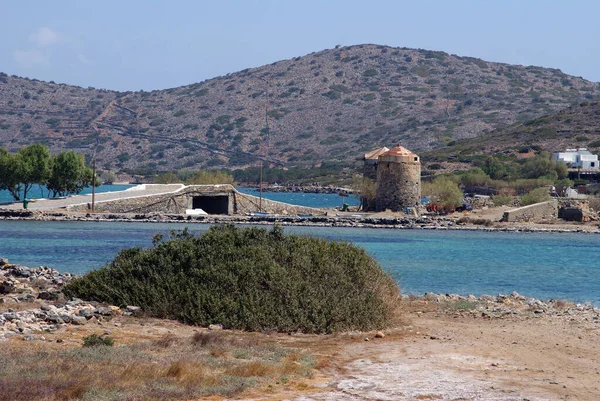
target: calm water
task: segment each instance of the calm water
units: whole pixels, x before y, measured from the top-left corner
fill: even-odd
[[[561,298],[579,302],[590,301],[600,306],[600,269],[597,264],[600,253],[600,235],[541,233],[516,233],[344,228],[288,227],[286,232],[313,235],[349,241],[363,247],[396,277],[405,293],[437,292],[481,295],[486,294],[509,293],[514,290],[524,295],[544,299]],[[150,246],[152,235],[186,227],[195,233],[207,230],[209,226],[198,224],[159,223],[63,222],[0,221],[0,256],[6,257],[12,262],[29,266],[48,265],[63,271],[82,273],[98,267],[111,260],[120,249],[133,246]]]
[[[123,185],[103,185],[96,187],[96,192],[99,193],[103,192],[120,191],[124,190],[133,186],[125,184]],[[38,198],[49,197],[48,192],[44,186],[43,189],[43,193],[40,189],[36,184],[28,193],[28,198]],[[13,202],[14,199],[10,193],[6,190],[0,190],[0,203],[9,202]],[[89,187],[82,190],[81,194],[90,194],[93,188]]]
[[[309,207],[322,208],[330,208],[342,206],[342,197],[336,194],[317,194],[311,193],[279,192],[263,192],[263,198],[276,201]],[[256,188],[237,188],[240,192],[259,197],[259,190]],[[344,202],[351,206],[356,206],[360,204],[359,199],[351,195],[344,198]]]
[[[335,194],[289,193],[263,192],[263,197],[266,199],[309,207],[322,208],[330,208],[342,205],[342,200],[340,196]],[[97,193],[104,192],[126,190],[134,185],[103,185],[96,188]],[[36,198],[47,197],[48,194],[44,187],[43,196],[38,186],[34,186],[27,196],[30,198]],[[0,190],[0,203],[14,201],[9,192],[5,190]],[[258,197],[259,193],[258,189],[252,188],[238,188],[238,191]],[[355,196],[344,197],[344,201],[351,206],[359,205],[359,201]],[[81,194],[87,194],[91,193],[91,187],[82,190]]]

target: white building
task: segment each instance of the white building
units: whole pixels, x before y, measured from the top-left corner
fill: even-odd
[[[593,170],[598,170],[599,166],[598,155],[594,155],[585,148],[581,148],[577,149],[567,149],[563,152],[554,152],[553,157],[554,161],[562,161],[566,163],[573,168],[579,168]]]

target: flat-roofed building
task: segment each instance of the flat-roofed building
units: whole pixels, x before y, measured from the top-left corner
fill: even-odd
[[[553,157],[554,161],[562,161],[566,163],[572,168],[580,168],[586,170],[599,170],[598,155],[593,154],[585,148],[579,148],[577,149],[567,149],[563,152],[554,152]]]

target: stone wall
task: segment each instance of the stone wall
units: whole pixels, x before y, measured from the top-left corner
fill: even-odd
[[[421,185],[421,167],[419,162],[412,163],[400,162],[384,162],[380,161],[377,170],[377,182],[376,197],[377,211],[384,211],[388,209],[392,211],[403,211],[407,207],[415,207],[420,205]]]
[[[510,222],[537,221],[542,220],[554,219],[557,217],[558,209],[558,201],[554,199],[553,200],[534,204],[522,207],[505,212],[501,221]]]
[[[191,209],[194,196],[228,196],[228,215],[243,214],[259,211],[260,198],[240,193],[232,185],[197,185],[184,187],[177,191],[156,195],[140,196],[95,203],[95,213],[136,213],[141,214],[152,213],[175,214],[185,214],[187,209]],[[319,209],[293,205],[269,200],[262,198],[262,210],[267,213],[287,215],[295,215],[299,213],[314,214],[324,213]],[[68,209],[72,211],[87,211],[91,208],[90,204],[71,205]]]
[[[297,215],[298,213],[309,214],[324,214],[324,212],[320,209],[301,206],[288,204],[280,202],[269,200],[262,198],[262,211],[270,214],[291,215]],[[244,214],[259,211],[260,202],[260,198],[235,191],[234,196],[235,214]]]

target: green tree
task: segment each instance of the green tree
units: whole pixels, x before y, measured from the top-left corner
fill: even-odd
[[[523,178],[538,178],[545,177],[554,180],[567,177],[568,173],[568,168],[564,162],[554,162],[550,153],[542,151],[533,158],[526,161],[521,168],[521,174]]]
[[[26,199],[29,191],[34,184],[45,185],[50,177],[50,166],[51,158],[49,150],[46,146],[39,144],[33,144],[19,150],[16,156],[19,159],[18,164],[20,164],[19,173],[19,180],[22,186],[23,194],[23,198]]]
[[[72,194],[77,194],[86,187],[92,185],[92,170],[86,167],[83,155],[78,154],[72,151],[67,151],[59,154],[52,159],[52,172],[47,184],[48,190],[52,192],[53,196],[66,196]]]
[[[440,176],[428,183],[424,183],[422,191],[424,195],[430,196],[434,202],[445,208],[450,208],[459,206],[462,204],[463,194],[458,185],[451,179],[448,177]]]
[[[16,155],[9,153],[5,148],[0,148],[0,190],[8,190],[16,201],[20,201],[21,185],[20,177],[21,173],[21,158]]]

